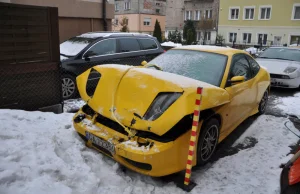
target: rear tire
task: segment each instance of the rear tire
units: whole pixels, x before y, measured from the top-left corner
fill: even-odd
[[[68,99],[73,98],[77,95],[77,88],[76,81],[75,77],[72,76],[68,74],[63,74],[62,79],[62,86],[63,98],[64,100]]]
[[[264,94],[260,102],[258,109],[258,115],[261,115],[265,113],[268,101],[268,91],[267,89],[264,93]]]
[[[220,123],[219,122],[216,118],[213,118],[209,120],[204,122],[201,128],[201,129],[197,146],[197,165],[203,165],[207,163],[211,158],[217,146],[219,138],[220,127]]]

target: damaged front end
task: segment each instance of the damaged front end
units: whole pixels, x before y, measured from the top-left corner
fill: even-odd
[[[194,108],[194,100],[196,95],[195,88],[204,82],[192,81],[191,87],[187,88],[183,88],[176,83],[156,77],[155,75],[163,72],[152,70],[140,70],[144,68],[135,68],[131,66],[113,65],[102,65],[96,66],[77,77],[77,84],[80,95],[87,103],[78,111],[74,117],[74,127],[81,137],[86,141],[88,146],[92,147],[112,158],[127,167],[135,171],[152,176],[162,176],[183,170],[186,164],[187,151]],[[203,104],[203,108],[210,108],[227,102],[228,98],[222,90],[206,84],[204,85],[212,88],[206,89],[207,95],[212,95],[220,100],[210,98]],[[91,95],[87,93],[86,88],[88,78],[92,71],[97,71],[101,76],[97,85]],[[192,165],[196,164],[195,158]],[[186,78],[179,77],[185,81]]]

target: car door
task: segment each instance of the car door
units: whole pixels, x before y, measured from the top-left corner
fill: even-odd
[[[258,73],[260,69],[260,67],[258,63],[251,57],[246,55],[247,60],[248,60],[252,71],[253,81],[253,86],[256,86],[256,97],[255,102],[257,106],[258,106],[265,91],[265,89],[264,91],[265,85],[263,84],[259,84],[260,80],[259,81],[259,77],[256,76]]]
[[[87,50],[83,56],[83,57],[87,63],[86,64],[87,69],[96,65],[107,64],[113,63],[114,59],[115,59],[118,57],[116,56],[117,52],[117,43],[116,39],[112,38],[108,39],[105,39],[98,42],[92,46]]]
[[[148,62],[149,61],[150,61],[162,53],[163,53],[163,51],[159,46],[154,39],[148,38],[139,38],[138,41],[139,41],[142,48],[145,52],[144,53],[144,60]]]
[[[254,107],[256,94],[257,93],[257,89],[253,81],[253,76],[251,68],[249,63],[244,54],[238,54],[233,56],[231,64],[230,71],[228,76],[228,80],[231,80],[234,76],[245,76],[245,81],[240,83],[232,84],[228,81],[227,85],[225,89],[229,94],[231,99],[230,103],[226,106],[227,112],[226,118],[227,122],[224,122],[224,129],[231,129],[248,117]],[[229,134],[232,131],[228,131]]]
[[[97,42],[88,48],[83,54],[73,61],[72,62],[72,66],[73,72],[77,75],[79,75],[88,69],[96,65],[98,65],[106,63],[112,63],[112,60],[116,57],[113,55],[115,55],[117,51],[116,40],[114,39],[105,39]]]
[[[138,41],[135,37],[121,37],[123,38],[118,38],[118,52],[119,52],[117,61],[115,62],[119,64],[138,66],[138,64],[139,66],[144,59],[145,61],[144,55],[144,51],[140,49],[142,48],[141,47]]]

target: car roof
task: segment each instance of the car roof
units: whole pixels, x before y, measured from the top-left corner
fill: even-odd
[[[189,45],[185,46],[182,46],[174,48],[172,49],[179,50],[194,50],[199,51],[210,52],[220,54],[227,55],[231,55],[239,53],[248,54],[248,53],[242,50],[230,48],[231,47],[221,47],[217,46],[201,45]]]
[[[118,37],[127,36],[144,37],[149,37],[153,38],[154,37],[148,34],[135,33],[119,32],[87,32],[89,33],[85,33],[78,36],[76,37],[90,38],[95,39],[109,37]]]

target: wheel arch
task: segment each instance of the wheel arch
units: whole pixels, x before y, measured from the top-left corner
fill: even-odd
[[[220,129],[222,125],[222,119],[221,115],[217,113],[212,109],[207,109],[200,112],[200,121],[203,120],[203,123],[207,122],[209,119],[214,118],[218,120],[220,125]]]

